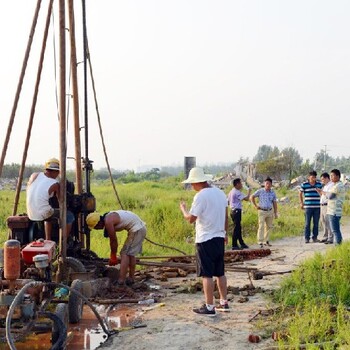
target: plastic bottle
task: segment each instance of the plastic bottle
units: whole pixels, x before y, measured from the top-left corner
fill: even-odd
[[[154,303],[156,301],[152,298],[150,299],[142,300],[138,301],[138,304],[143,305],[150,305]]]

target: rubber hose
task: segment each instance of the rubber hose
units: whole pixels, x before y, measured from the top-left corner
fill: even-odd
[[[32,281],[23,286],[13,300],[9,308],[6,318],[6,339],[9,346],[11,350],[16,350],[12,336],[11,331],[11,323],[14,310],[18,303],[22,301],[23,296],[28,288],[33,287],[42,286],[43,284],[42,282],[38,281]]]
[[[69,287],[65,285],[60,283],[48,282],[44,283],[39,281],[34,281],[28,283],[22,287],[12,302],[9,308],[6,319],[6,339],[11,350],[16,350],[12,336],[11,331],[11,323],[14,310],[18,303],[18,302],[22,300],[23,295],[29,287],[35,287],[44,285],[55,286],[66,288],[70,291],[76,294],[86,302],[86,303],[91,309],[95,315],[99,322],[104,332],[109,336],[116,333],[115,331],[111,331],[107,329],[105,324],[101,317],[98,313],[93,305],[86,297],[76,290]]]
[[[116,333],[116,331],[111,331],[108,329],[107,329],[105,324],[103,320],[93,305],[86,297],[76,290],[63,284],[60,283],[50,282],[45,283],[45,284],[50,286],[67,288],[70,291],[76,294],[81,298],[83,299],[93,312],[98,320],[103,330],[108,336],[112,335]]]
[[[56,325],[59,330],[59,336],[56,342],[52,346],[49,350],[60,350],[64,349],[64,344],[66,339],[67,333],[67,328],[63,321],[56,315],[50,312],[41,312],[40,314],[52,320]]]

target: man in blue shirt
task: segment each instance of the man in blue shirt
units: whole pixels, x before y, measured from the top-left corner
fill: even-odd
[[[259,224],[257,236],[258,244],[259,244],[262,249],[264,245],[271,246],[269,242],[269,235],[271,230],[273,226],[273,219],[278,217],[277,210],[277,198],[275,192],[271,189],[272,185],[272,178],[265,178],[264,187],[258,190],[251,196],[251,200],[253,204],[258,211],[258,222]],[[259,204],[256,203],[256,198],[260,199],[259,200]]]
[[[305,220],[304,233],[305,243],[310,243],[311,227],[311,220],[313,221],[312,238],[312,242],[316,243],[320,241],[318,239],[320,212],[320,195],[317,190],[322,190],[322,183],[316,180],[317,175],[317,171],[310,171],[308,177],[308,181],[304,182],[300,187],[299,197],[300,201],[300,207],[304,210],[305,214]]]

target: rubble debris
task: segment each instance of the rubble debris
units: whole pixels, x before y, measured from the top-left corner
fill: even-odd
[[[240,297],[237,301],[239,303],[245,303],[249,301],[249,298],[245,296]]]
[[[194,255],[188,255],[184,256],[174,256],[170,257],[166,260],[157,260],[164,257],[155,256],[151,258],[158,261],[150,261],[150,257],[141,257],[137,259],[137,264],[143,266],[148,266],[148,277],[150,277],[165,282],[169,278],[186,277],[188,274],[196,272],[196,259]],[[248,272],[256,268],[251,268],[236,266],[237,262],[241,262],[245,260],[249,260],[264,257],[271,254],[271,249],[246,249],[248,250],[236,251],[225,251],[225,270],[231,271]]]
[[[261,337],[258,335],[250,334],[248,337],[248,341],[252,343],[259,343],[261,341]]]

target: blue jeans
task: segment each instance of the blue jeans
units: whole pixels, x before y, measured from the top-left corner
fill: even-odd
[[[320,208],[306,208],[305,211],[305,221],[304,234],[305,240],[309,240],[310,239],[311,229],[311,220],[313,221],[312,238],[313,240],[317,239],[318,234],[318,230],[320,215]]]
[[[341,244],[342,240],[342,235],[340,229],[340,222],[341,216],[337,216],[329,214],[327,214],[327,218],[328,218],[330,224],[330,228],[334,238],[336,244]]]

